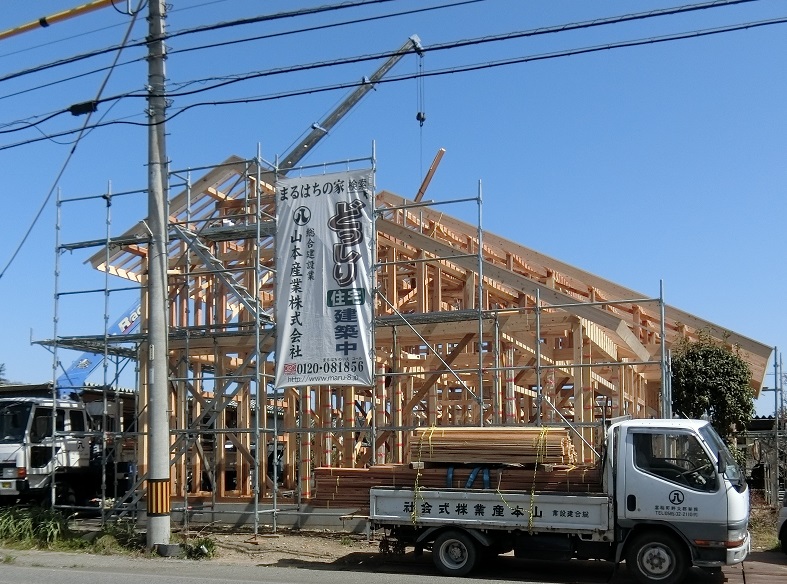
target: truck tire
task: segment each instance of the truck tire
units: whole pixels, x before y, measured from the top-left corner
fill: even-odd
[[[56,483],[56,499],[55,501],[56,505],[71,507],[75,506],[77,501],[75,491],[72,485],[68,483]]]
[[[470,535],[458,530],[449,530],[440,534],[435,540],[432,552],[434,564],[442,574],[450,576],[463,576],[467,574],[474,568],[478,555],[476,543]]]
[[[688,570],[688,561],[685,546],[673,536],[663,533],[643,533],[636,536],[627,547],[626,562],[628,569],[640,584],[675,584],[682,582]]]

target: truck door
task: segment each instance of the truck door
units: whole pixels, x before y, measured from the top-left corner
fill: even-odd
[[[53,411],[51,407],[43,407],[37,406],[34,411],[30,430],[31,452],[31,457],[30,466],[34,469],[42,469],[48,466],[52,460],[53,420]],[[65,415],[62,409],[58,409],[55,414],[55,429],[59,432],[63,432],[65,427]],[[60,449],[57,444],[55,450],[59,452]]]
[[[680,530],[689,540],[706,539],[724,540],[726,536],[727,512],[725,493],[716,470],[716,465],[692,430],[648,428],[631,428],[626,436],[624,457],[618,475],[619,512],[622,526],[630,526],[641,521],[670,523]]]
[[[65,465],[71,467],[87,467],[90,459],[90,455],[89,442],[85,433],[87,429],[85,414],[84,410],[74,408],[66,410],[68,427],[66,429],[67,433],[63,438],[64,448],[66,453],[67,461],[64,461]]]

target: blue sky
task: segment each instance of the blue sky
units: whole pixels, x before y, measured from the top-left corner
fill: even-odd
[[[305,162],[315,163],[367,156],[376,145],[378,187],[412,198],[439,147],[447,150],[428,192],[428,198],[446,200],[475,195],[482,181],[484,229],[648,295],[657,297],[661,280],[668,303],[768,345],[785,347],[784,285],[786,151],[787,25],[777,24],[719,34],[446,74],[382,84],[349,113]],[[679,6],[683,2],[621,2],[491,0],[304,33],[272,36],[276,33],[453,3],[449,0],[399,0],[355,8],[174,37],[166,67],[172,93],[207,87],[205,80],[394,50],[417,33],[425,46]],[[20,131],[0,133],[2,271],[52,189],[66,199],[142,190],[146,185],[147,136],[144,123],[144,99],[126,98],[101,104],[91,121],[125,121],[90,131],[78,145],[60,180],[56,181],[72,147],[73,135],[6,147],[82,126],[86,118],[62,115]],[[20,128],[17,120],[42,121],[47,115],[95,98],[115,57],[112,53],[18,77],[14,73],[120,43],[131,18],[109,7],[87,15],[0,41],[0,131]],[[264,159],[280,156],[347,94],[344,90],[253,103],[194,107],[168,122],[168,150],[173,170],[212,166],[233,154],[252,159],[259,143]],[[29,342],[54,336],[55,198],[53,194],[22,249],[0,279],[0,359],[10,380],[41,382],[52,379],[52,358],[46,350]],[[760,0],[677,15],[426,53],[421,65],[428,72],[787,17],[787,1]],[[381,60],[248,80],[198,94],[173,96],[173,110],[194,103],[258,97],[355,81],[374,72]],[[167,22],[169,32],[320,5],[316,2],[174,1]],[[62,205],[61,243],[102,237],[106,231],[106,208],[100,199]],[[90,334],[102,331],[103,295],[65,296],[58,315],[58,334]],[[124,50],[101,95],[107,97],[142,91],[146,80],[145,48]],[[0,16],[0,29],[6,30],[85,2],[8,0]],[[82,250],[60,256],[60,292],[104,287],[104,276],[83,265],[90,252]],[[118,234],[147,214],[144,195],[116,196],[111,209],[111,233]],[[418,73],[419,60],[411,54],[399,62],[388,78]],[[116,315],[134,300],[128,293],[112,296],[109,310]],[[146,35],[145,8],[130,34],[137,41]],[[260,40],[199,50],[194,47],[264,35]],[[773,412],[772,393],[758,402],[758,414]],[[474,207],[447,210],[475,223]],[[422,128],[415,119],[420,107],[428,116]],[[771,366],[765,385],[774,385]]]

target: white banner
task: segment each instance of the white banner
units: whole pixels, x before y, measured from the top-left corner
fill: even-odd
[[[373,377],[373,342],[372,338],[374,246],[373,220],[374,204],[374,172],[368,169],[306,177],[280,179],[277,184],[276,279],[276,353],[275,384],[276,388],[326,384],[371,386]]]

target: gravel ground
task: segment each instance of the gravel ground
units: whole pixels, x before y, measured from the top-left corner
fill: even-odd
[[[250,534],[240,534],[193,532],[188,534],[188,538],[209,537],[216,543],[216,560],[270,565],[302,561],[332,563],[354,552],[378,553],[379,541],[369,539],[364,535],[330,532],[290,531],[284,530],[275,534],[265,533],[256,535]]]

